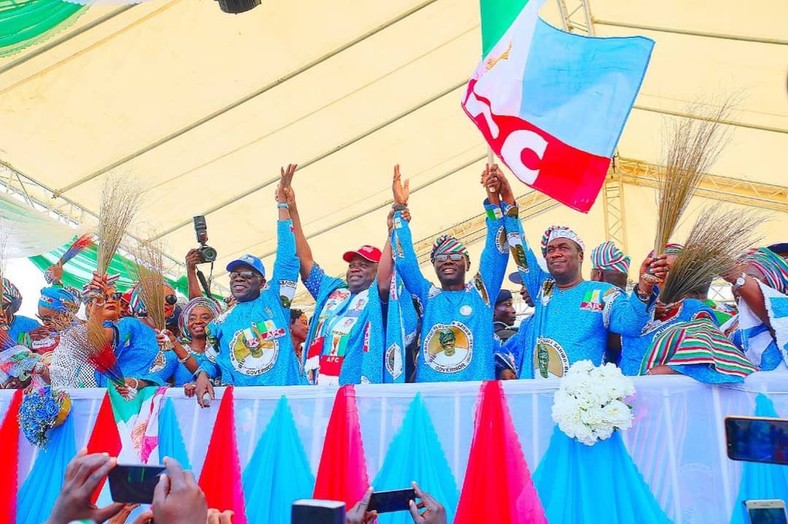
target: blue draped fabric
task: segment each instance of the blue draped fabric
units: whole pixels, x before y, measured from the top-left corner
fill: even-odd
[[[158,418],[159,434],[159,456],[163,462],[163,457],[169,457],[178,461],[184,469],[191,469],[189,458],[171,399],[165,398],[161,407]]]
[[[311,470],[295,425],[294,418],[286,398],[282,396],[279,401],[275,412],[256,447],[252,457],[243,474],[243,486],[245,495],[247,519],[250,524],[262,523],[271,524],[291,524],[291,502],[303,498],[311,498],[315,484],[315,478]]]
[[[17,502],[17,524],[39,524],[46,521],[49,517],[62,486],[68,464],[77,453],[74,431],[73,417],[69,416],[61,426],[50,430],[49,435],[50,439],[45,448],[41,448],[31,471],[18,493]]]
[[[744,504],[744,500],[759,499],[780,499],[784,501],[788,500],[788,466],[753,462],[743,462],[739,492],[732,511],[731,524],[746,524],[750,523]],[[771,400],[763,394],[759,394],[756,398],[755,417],[779,417]]]
[[[421,395],[417,394],[410,406],[402,425],[389,447],[382,467],[372,484],[376,491],[392,490],[409,488],[414,480],[426,491],[443,504],[447,513],[447,522],[453,522],[459,498],[459,491],[429,415],[424,405]],[[409,512],[380,514],[378,524],[409,524],[413,522]]]
[[[629,455],[619,432],[615,432],[610,438],[588,446],[568,437],[556,426],[550,444],[533,478],[548,520],[552,524],[568,523],[623,524],[633,523],[644,524],[660,524],[671,522],[661,508]]]

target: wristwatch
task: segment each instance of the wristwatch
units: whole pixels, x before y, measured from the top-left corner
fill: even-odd
[[[742,275],[737,278],[733,285],[733,289],[737,289],[741,287],[745,284],[747,275],[746,273],[742,273]]]

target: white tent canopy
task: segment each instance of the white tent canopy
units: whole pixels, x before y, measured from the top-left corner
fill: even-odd
[[[464,85],[480,54],[478,0],[420,0],[358,1],[266,0],[256,9],[238,16],[222,13],[214,0],[156,0],[135,6],[90,8],[77,22],[47,42],[0,61],[0,171],[0,183],[78,222],[94,219],[104,178],[114,172],[136,179],[145,191],[145,202],[135,235],[146,237],[154,226],[177,261],[196,243],[190,217],[207,214],[210,242],[220,252],[220,265],[246,252],[264,256],[269,269],[274,261],[276,209],[272,198],[280,164],[300,163],[294,183],[305,228],[317,259],[330,274],[343,273],[342,252],[364,243],[383,244],[393,164],[400,163],[411,182],[414,237],[427,239],[451,227],[480,249],[477,216],[482,212],[479,176],[486,158],[486,144],[459,107]],[[619,145],[620,160],[599,200],[587,216],[558,205],[516,182],[529,239],[535,243],[546,226],[557,222],[575,227],[590,247],[610,237],[624,245],[635,261],[643,258],[653,241],[655,206],[652,166],[659,163],[666,121],[699,100],[713,103],[733,94],[739,101],[730,119],[731,139],[702,189],[705,197],[766,209],[774,217],[762,231],[766,243],[787,240],[788,222],[788,102],[786,84],[788,3],[769,0],[713,2],[604,0],[578,2],[549,0],[541,15],[552,24],[583,33],[590,29],[599,36],[643,34],[657,41],[649,71]],[[687,220],[711,201],[698,197]]]

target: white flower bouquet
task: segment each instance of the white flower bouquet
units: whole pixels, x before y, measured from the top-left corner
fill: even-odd
[[[631,428],[633,417],[631,407],[623,401],[628,397],[635,394],[633,381],[622,374],[619,368],[609,363],[596,368],[589,359],[577,362],[570,367],[567,373],[561,380],[559,388],[555,394],[552,409],[552,418],[566,435],[590,446],[601,440],[609,438],[616,429],[625,430]]]

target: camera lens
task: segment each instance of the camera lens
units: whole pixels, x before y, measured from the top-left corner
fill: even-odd
[[[202,262],[214,262],[217,258],[217,251],[213,248],[209,246],[203,246],[198,249]]]

